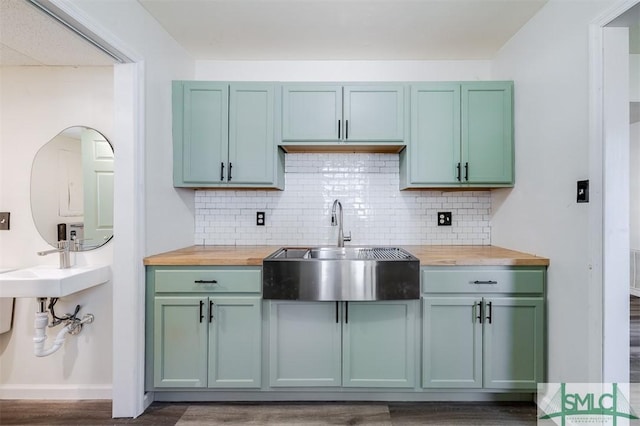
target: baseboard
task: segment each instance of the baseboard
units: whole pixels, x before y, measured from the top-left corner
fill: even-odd
[[[143,399],[143,405],[145,411],[154,401],[154,392],[145,392]]]
[[[101,400],[103,399],[112,400],[112,385],[21,385],[17,384],[15,385],[0,385],[0,399],[19,399],[36,400],[40,399],[53,400]]]
[[[535,401],[535,394],[529,393],[501,393],[479,392],[462,392],[458,391],[440,392],[405,393],[395,392],[324,392],[313,391],[305,392],[267,392],[227,391],[223,392],[209,391],[156,391],[154,395],[154,401],[159,402],[282,402],[318,401],[401,402],[448,402],[452,401],[465,402],[507,401],[511,402],[524,401]]]

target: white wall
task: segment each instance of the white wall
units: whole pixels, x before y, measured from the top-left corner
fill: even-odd
[[[513,79],[515,84],[516,185],[514,189],[493,191],[492,243],[541,255],[551,259],[548,275],[548,381],[565,381],[584,382],[598,379],[601,368],[597,358],[592,358],[590,340],[603,332],[589,326],[591,314],[589,303],[589,265],[588,204],[576,204],[576,180],[589,179],[589,133],[588,30],[590,22],[599,16],[611,3],[606,1],[550,1],[500,51],[494,62],[492,77],[499,79]]]
[[[108,138],[113,132],[113,71],[111,67],[91,68],[39,67],[0,68],[0,85],[2,92],[0,99],[0,210],[11,212],[11,231],[0,231],[0,267],[24,267],[39,264],[58,264],[58,255],[39,257],[35,252],[51,248],[38,233],[32,219],[30,200],[30,178],[32,162],[37,151],[52,138],[65,128],[76,125],[89,126],[99,130]],[[33,354],[33,320],[36,307],[36,299],[17,299],[13,328],[10,332],[0,335],[0,398],[107,398],[111,396],[112,286],[110,282],[60,300],[56,307],[58,313],[72,312],[76,304],[82,305],[81,314],[94,313],[96,321],[85,328],[78,337],[69,337],[61,350],[47,358],[36,358]],[[78,263],[110,264],[113,256],[113,244],[109,243],[102,248],[76,255]],[[49,345],[60,328],[49,330]]]
[[[196,61],[196,67],[195,78],[201,80],[238,81],[335,81],[339,82],[358,81],[469,81],[490,79],[491,61],[474,60],[476,61]]]
[[[194,222],[194,190],[178,189],[173,187],[172,172],[173,168],[171,80],[194,79],[194,62],[187,54],[146,11],[138,2],[128,1],[94,0],[90,1],[72,0],[72,5],[77,6],[79,13],[86,14],[86,22],[91,23],[90,28],[100,34],[109,33],[108,40],[115,40],[124,45],[140,60],[144,62],[144,87],[145,97],[143,130],[145,134],[144,161],[146,190],[140,196],[145,198],[146,254],[152,254],[191,245]]]

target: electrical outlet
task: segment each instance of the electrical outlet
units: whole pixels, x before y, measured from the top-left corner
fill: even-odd
[[[259,226],[265,226],[266,218],[265,212],[262,212],[258,211],[256,215],[256,225]]]
[[[582,181],[577,181],[577,203],[588,203],[589,201],[589,180],[580,180]]]
[[[452,213],[450,212],[438,212],[437,223],[438,226],[451,226],[452,224]]]
[[[8,212],[0,212],[0,230],[9,230],[10,228],[10,213]]]

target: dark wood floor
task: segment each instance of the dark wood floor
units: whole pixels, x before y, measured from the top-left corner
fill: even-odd
[[[226,404],[154,403],[138,419],[111,419],[111,401],[75,401],[71,402],[10,400],[0,400],[0,425],[98,425],[102,426],[128,424],[163,426],[175,426],[190,407],[197,406],[233,407],[236,409],[243,404]],[[428,425],[535,425],[537,414],[535,403],[461,403],[431,402],[429,403],[394,403],[384,404],[388,410],[391,426]],[[640,383],[640,298],[630,296],[630,367],[632,383]],[[368,422],[363,418],[354,418],[347,422],[339,423],[327,419],[326,424],[343,424],[360,425],[389,423]],[[314,418],[314,424],[325,423],[320,419]],[[305,425],[302,421],[287,424]],[[226,421],[225,424],[244,424]],[[198,424],[214,424],[209,421]],[[244,404],[245,408],[254,405]]]
[[[239,419],[238,416],[209,420],[204,418],[197,422],[185,422],[184,424],[215,425],[219,424],[232,425],[254,424],[287,425],[325,424],[329,425],[387,425],[396,426],[441,425],[515,426],[522,425],[535,425],[537,417],[536,405],[532,402],[492,402],[474,403],[429,402],[425,403],[370,403],[378,409],[383,408],[387,419],[369,418],[361,415],[347,416],[342,419],[326,416],[319,418],[315,412],[313,416],[305,417],[304,411],[298,413],[295,419],[271,417],[267,423]],[[0,425],[116,425],[129,424],[163,426],[173,426],[179,422],[189,407],[200,407],[207,406],[237,411],[256,406],[256,404],[186,403],[153,403],[138,419],[111,419],[111,401],[80,401],[68,402],[46,401],[0,400]],[[275,405],[286,406],[292,404],[259,404],[261,408]],[[349,403],[343,403],[348,414]],[[367,403],[356,403],[361,406]]]
[[[640,297],[630,296],[630,381],[633,383],[640,383]]]

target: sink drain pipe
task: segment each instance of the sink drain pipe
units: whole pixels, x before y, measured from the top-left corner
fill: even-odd
[[[51,355],[61,348],[64,343],[67,334],[77,335],[81,330],[83,324],[93,322],[94,316],[90,314],[85,315],[82,319],[72,318],[67,319],[65,323],[65,327],[57,334],[52,346],[49,348],[45,349],[45,342],[47,338],[46,330],[49,320],[49,315],[46,308],[46,298],[38,298],[39,311],[35,313],[35,319],[34,323],[35,331],[35,336],[33,337],[34,347],[34,354],[38,357],[43,357]]]

